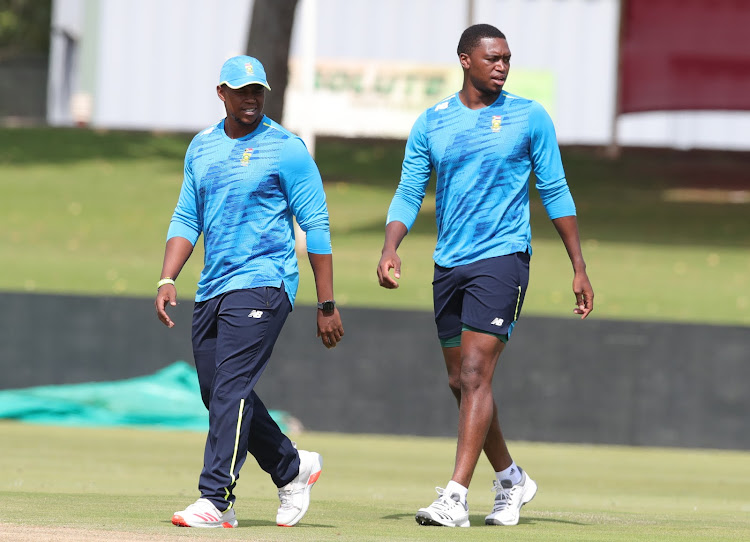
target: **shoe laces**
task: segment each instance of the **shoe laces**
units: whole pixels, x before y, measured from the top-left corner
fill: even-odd
[[[520,492],[522,486],[518,483],[510,488],[503,487],[499,481],[494,480],[492,489],[496,494],[493,509],[493,513],[499,512],[505,510],[508,506],[513,506],[516,498]]]
[[[282,508],[286,508],[291,506],[291,502],[294,491],[293,490],[293,484],[290,483],[283,487],[278,489],[278,494],[280,502]]]
[[[299,476],[291,482],[281,488],[278,489],[278,495],[280,502],[281,508],[288,508],[294,506],[293,502],[293,498],[295,494],[300,492],[305,487],[298,483]]]
[[[438,499],[433,502],[432,507],[440,511],[448,511],[457,506],[462,504],[461,503],[451,498],[445,494],[445,489],[440,487],[436,487],[435,489],[439,496]]]

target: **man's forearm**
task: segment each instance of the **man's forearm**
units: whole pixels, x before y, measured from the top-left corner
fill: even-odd
[[[194,247],[190,241],[185,238],[179,236],[170,238],[166,243],[164,259],[161,275],[162,278],[168,277],[175,280],[192,253]]]
[[[572,265],[575,272],[581,272],[586,270],[586,265],[582,253],[576,216],[566,216],[551,220],[562,240],[570,259]]]
[[[385,230],[385,237],[383,251],[389,250],[396,251],[407,234],[408,230],[405,224],[397,220],[387,223]]]
[[[315,281],[317,297],[319,302],[334,299],[333,280],[333,273],[332,254],[322,254],[308,253],[308,257],[313,271]]]

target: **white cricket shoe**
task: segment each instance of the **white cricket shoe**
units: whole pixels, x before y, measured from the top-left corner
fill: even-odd
[[[468,504],[460,502],[460,496],[456,493],[446,496],[444,488],[435,487],[439,497],[428,507],[419,509],[415,517],[416,522],[424,526],[470,527]]]
[[[199,498],[196,502],[188,506],[185,510],[175,512],[172,518],[172,523],[177,526],[186,527],[213,528],[232,528],[237,527],[238,523],[236,519],[235,510],[231,508],[222,514],[210,501],[204,498]]]
[[[510,480],[503,480],[502,482],[494,481],[493,485],[493,489],[496,493],[493,509],[491,513],[485,518],[485,524],[490,525],[501,525],[508,526],[517,525],[519,521],[520,511],[521,507],[531,501],[534,497],[537,491],[537,485],[521,468],[522,474],[522,480],[517,484],[512,486]]]
[[[299,450],[300,463],[299,472],[296,478],[286,485],[278,490],[280,505],[277,512],[276,522],[278,526],[291,527],[301,520],[307,511],[310,503],[310,494],[312,487],[318,479],[322,470],[322,458],[320,454],[303,450]]]

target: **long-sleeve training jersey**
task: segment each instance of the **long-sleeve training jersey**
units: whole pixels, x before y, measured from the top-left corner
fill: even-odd
[[[331,254],[328,211],[321,178],[317,167],[301,139],[265,116],[258,127],[249,135],[236,139],[229,138],[224,131],[224,120],[196,135],[189,146],[185,157],[184,178],[177,205],[170,223],[167,238],[184,237],[194,245],[202,232],[204,236],[205,258],[195,300],[204,301],[227,291],[267,286],[280,287],[282,282],[293,305],[299,281],[294,234],[293,215],[307,235],[307,248],[310,253]]]
[[[530,250],[531,233],[529,221],[529,180],[532,169],[537,177],[537,188],[550,219],[575,215],[575,207],[566,181],[552,120],[539,103],[503,92],[492,105],[476,110],[466,107],[456,93],[422,113],[413,126],[406,147],[400,182],[388,211],[387,222],[399,221],[411,228],[420,209],[432,170],[437,173],[436,198],[437,243],[434,253],[434,262],[443,267],[453,267],[492,257]]]

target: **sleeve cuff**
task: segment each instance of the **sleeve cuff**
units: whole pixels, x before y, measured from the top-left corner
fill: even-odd
[[[313,229],[306,232],[306,245],[308,253],[319,254],[331,254],[332,252],[330,234],[330,230],[326,229]]]
[[[181,223],[177,222],[171,222],[167,234],[167,241],[174,237],[181,237],[187,239],[193,245],[195,245],[200,234],[193,229]]]

